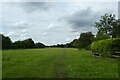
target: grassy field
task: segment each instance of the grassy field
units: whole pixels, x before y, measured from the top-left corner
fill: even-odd
[[[94,58],[91,51],[81,50],[74,49],[70,48],[71,49],[65,48],[46,48],[44,49],[33,49],[15,50],[4,50],[2,54],[3,73],[2,74],[3,78],[118,78],[118,61],[117,59],[113,59],[98,57],[100,58]]]

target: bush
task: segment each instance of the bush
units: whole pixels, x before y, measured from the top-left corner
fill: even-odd
[[[120,51],[120,38],[112,38],[108,39],[102,40],[95,42],[94,41],[91,45],[91,48],[93,52],[101,53],[101,55],[107,57],[111,57],[113,51]]]

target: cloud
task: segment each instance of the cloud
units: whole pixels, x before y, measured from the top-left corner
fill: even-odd
[[[50,23],[48,27],[47,26],[47,30],[53,29],[54,28],[58,26],[58,25],[54,23]]]
[[[72,40],[70,38],[66,38],[65,41],[68,42]]]
[[[27,33],[24,33],[20,31],[11,31],[5,34],[5,35],[13,38],[16,39],[16,36],[18,41],[18,38],[22,40],[23,39],[27,38]]]
[[[16,33],[12,31],[10,32],[5,36],[14,36]]]
[[[22,32],[23,33],[24,33],[28,30],[24,29],[20,31]]]
[[[21,21],[22,22],[16,22],[13,26],[13,28],[22,29],[25,29],[31,27],[32,25],[33,24],[29,23]],[[24,31],[25,31],[26,30],[24,30]]]
[[[32,24],[22,21],[14,23],[11,23],[9,27],[12,27],[11,31],[7,32],[6,35],[13,38],[13,41],[20,39],[22,40],[27,38],[28,36],[28,30],[31,28]]]
[[[50,7],[51,7],[49,3],[45,2],[23,2],[22,1],[21,6],[26,12],[30,13],[36,11],[44,11],[50,9]]]
[[[98,19],[100,15],[101,14],[97,14],[99,13],[94,11],[89,7],[88,8],[74,12],[71,16],[67,17],[67,19],[66,19],[68,24],[70,24],[71,25],[73,29],[80,29],[82,27],[93,27],[95,23],[96,19],[97,21]]]
[[[1,31],[0,34],[4,34],[5,33]]]
[[[47,32],[45,32],[41,35],[44,36],[48,35],[47,34]]]

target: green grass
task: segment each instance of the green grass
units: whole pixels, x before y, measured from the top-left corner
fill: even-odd
[[[101,58],[103,57],[94,58],[91,51],[83,50],[79,50],[71,48],[46,48],[44,49],[33,49],[15,50],[3,50],[2,56],[3,61],[2,62],[3,66],[2,71],[3,69],[2,77],[5,78],[59,78],[57,77],[66,78],[118,78],[118,61],[117,59]]]

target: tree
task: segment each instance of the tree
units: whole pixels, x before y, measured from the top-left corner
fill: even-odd
[[[115,21],[112,33],[112,37],[116,38],[120,38],[120,19],[119,19]]]
[[[67,47],[78,48],[78,39],[74,39],[73,41],[67,44],[69,46]]]
[[[2,49],[11,49],[12,43],[11,39],[7,36],[5,36],[2,34],[0,34],[0,35],[2,38]]]
[[[13,49],[22,49],[26,48],[25,43],[22,41],[17,41],[13,43],[12,46]]]
[[[24,48],[22,49],[27,48],[34,48],[34,41],[30,38],[22,41],[17,41],[12,44],[13,49],[16,49],[21,48],[19,49]]]
[[[112,34],[113,29],[116,25],[115,24],[116,22],[115,15],[111,14],[110,15],[106,14],[103,16],[101,16],[101,20],[100,21],[95,23],[97,25],[95,25],[98,29],[98,31],[104,35],[108,35],[110,37],[114,36]]]
[[[45,48],[45,45],[43,43],[37,42],[39,43],[35,43],[34,48]]]
[[[94,41],[97,41],[110,38],[108,35],[100,33],[99,31],[96,35],[96,38],[95,36]]]
[[[25,46],[25,48],[33,48],[34,46],[34,42],[30,37],[29,39],[23,40],[23,42]]]
[[[78,47],[79,49],[84,48],[88,48],[89,46],[92,42],[94,38],[94,36],[91,32],[87,32],[85,33],[81,33],[80,38],[78,40]]]
[[[11,40],[8,36],[4,36],[3,34],[0,34],[0,42],[1,40],[0,45],[0,49],[20,49],[33,48],[45,48],[45,46],[42,42],[41,44],[40,42],[35,44],[33,40],[30,38],[20,41],[21,40],[15,41],[13,44]]]

